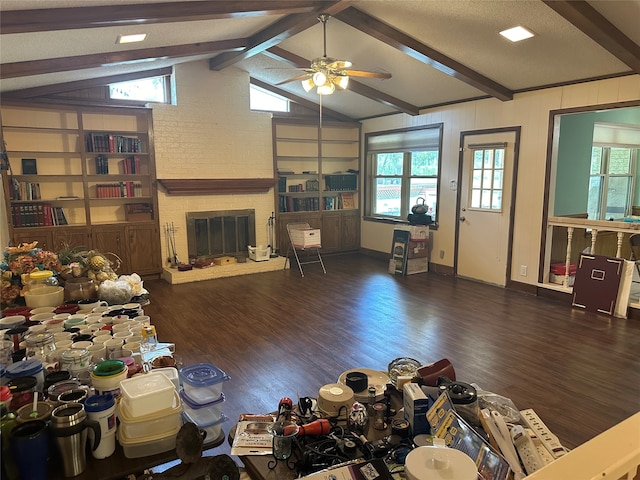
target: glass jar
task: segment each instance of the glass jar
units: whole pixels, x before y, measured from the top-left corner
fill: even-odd
[[[29,279],[28,284],[30,288],[45,286],[58,286],[58,281],[51,270],[35,270],[29,274]]]
[[[25,337],[26,349],[26,359],[37,358],[43,361],[45,361],[49,355],[56,349],[53,333],[45,332],[46,333],[31,334]]]
[[[97,299],[97,289],[94,280],[87,277],[77,277],[66,280],[64,288],[64,297],[66,301],[81,300],[90,300]]]
[[[69,371],[71,375],[78,378],[82,383],[86,383],[85,379],[88,380],[93,367],[91,355],[91,352],[85,348],[72,348],[63,352],[60,358],[60,362],[61,370]]]

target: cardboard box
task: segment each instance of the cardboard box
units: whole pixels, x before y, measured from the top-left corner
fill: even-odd
[[[225,256],[223,257],[219,257],[214,259],[214,263],[217,265],[223,265],[233,264],[237,263],[235,257]]]
[[[417,258],[428,258],[428,240],[416,240],[410,239],[408,246],[408,254],[407,259]]]
[[[321,234],[320,229],[308,228],[304,228],[302,229],[294,229],[290,230],[290,235],[292,243],[296,248],[300,248],[321,247]]]
[[[409,422],[412,434],[413,435],[430,433],[430,426],[426,415],[430,405],[429,399],[417,383],[405,383],[403,387],[403,396],[404,418]]]
[[[428,272],[428,258],[418,258],[408,259],[406,263],[405,275],[409,275]]]
[[[405,230],[410,232],[410,240],[429,240],[430,231],[428,226],[422,225],[412,226],[414,225],[404,225],[395,228]]]

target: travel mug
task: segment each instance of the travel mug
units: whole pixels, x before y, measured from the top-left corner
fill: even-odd
[[[13,456],[19,472],[22,479],[37,480],[47,480],[48,476],[49,439],[47,422],[40,420],[34,420],[16,426],[10,433],[10,439]]]
[[[101,437],[99,445],[92,453],[94,458],[99,459],[107,458],[115,452],[116,419],[115,410],[116,410],[115,399],[111,393],[102,395],[93,395],[86,399],[84,403],[88,418],[97,422],[100,424]],[[93,435],[93,431],[89,431],[89,439],[91,442]]]

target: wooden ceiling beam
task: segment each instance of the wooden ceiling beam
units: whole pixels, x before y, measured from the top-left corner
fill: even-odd
[[[320,106],[314,102],[308,100],[255,78],[251,76],[250,83],[289,100],[309,109],[316,112],[320,113]],[[329,115],[334,119],[347,122],[356,122],[356,120],[348,116],[323,106],[322,109],[323,114]]]
[[[49,85],[4,92],[2,97],[16,99],[25,99],[44,96],[48,96],[91,88],[105,86],[115,83],[137,80],[145,78],[164,76],[171,75],[173,67],[161,68],[131,73],[101,77],[90,79]]]
[[[26,76],[93,68],[132,63],[209,54],[221,51],[233,51],[242,49],[246,43],[246,39],[227,40],[143,49],[65,57],[0,64],[0,79],[14,78]]]
[[[210,0],[158,3],[143,3],[128,5],[115,5],[60,8],[49,8],[26,10],[5,10],[0,17],[0,34],[7,34],[88,28],[151,24],[270,15],[285,15],[303,13],[312,13],[321,9],[326,2],[319,0],[247,0],[231,2],[226,0]]]
[[[318,23],[317,15],[320,13],[328,13],[332,16],[344,9],[349,7],[348,1],[332,1],[330,2],[324,2],[319,9],[310,14],[293,14],[282,18],[264,29],[249,37],[247,46],[241,52],[225,52],[209,60],[209,66],[210,70],[219,71],[240,61],[262,52],[267,49],[305,30]]]
[[[640,74],[640,47],[608,20],[586,1],[542,0],[545,4],[609,52],[631,68],[634,72]]]
[[[335,15],[337,19],[361,31],[438,70],[448,75],[472,86],[490,95],[503,101],[513,100],[513,94],[511,90],[437,51],[389,25],[351,6]]]
[[[347,89],[370,99],[391,107],[397,110],[413,116],[418,115],[420,111],[418,107],[403,101],[369,86],[357,81],[350,77]],[[307,68],[312,62],[300,56],[276,46],[268,49],[262,53],[277,60],[282,61],[296,68]]]

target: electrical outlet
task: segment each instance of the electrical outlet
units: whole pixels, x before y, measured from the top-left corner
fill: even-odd
[[[520,268],[520,275],[523,276],[527,276],[527,266],[525,265],[521,265]]]

